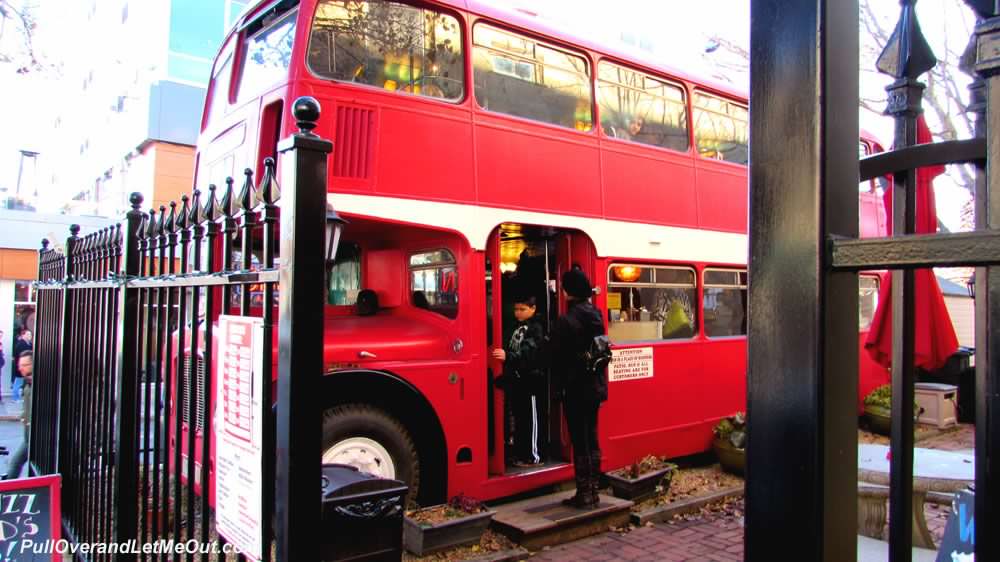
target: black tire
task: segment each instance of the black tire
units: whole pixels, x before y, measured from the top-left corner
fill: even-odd
[[[388,452],[395,469],[395,479],[406,483],[409,488],[408,497],[410,502],[415,501],[419,494],[421,472],[419,456],[412,437],[405,427],[395,418],[378,408],[367,404],[345,404],[336,406],[324,412],[322,435],[322,451],[326,452],[339,442],[352,437],[365,437],[378,443]]]

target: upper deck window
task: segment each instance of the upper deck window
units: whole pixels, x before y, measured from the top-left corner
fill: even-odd
[[[233,42],[231,39],[223,49],[217,59],[212,73],[209,94],[210,98],[207,104],[209,119],[217,119],[223,114],[229,103],[231,72],[232,74]]]
[[[598,67],[597,98],[600,109],[601,127],[605,135],[685,152],[689,146],[688,135],[688,121],[684,90],[680,87],[642,73],[608,62],[599,62]]]
[[[589,69],[585,58],[548,47],[528,38],[481,24],[474,27],[474,67],[475,97],[480,106],[488,110],[586,131],[592,128],[592,106]]]
[[[449,250],[445,249],[436,250],[412,254],[409,259],[409,265],[411,280],[411,302],[413,306],[430,310],[451,319],[457,318],[458,312],[458,275],[455,258]]]
[[[694,96],[693,110],[695,143],[700,154],[705,157],[741,164],[748,164],[748,110],[740,104],[712,95],[696,92]]]
[[[287,78],[291,59],[297,10],[286,14],[275,22],[264,22],[263,28],[246,39],[245,52],[242,63],[242,74],[239,87],[239,101],[261,94],[268,87]]]
[[[449,100],[460,100],[464,95],[464,71],[461,32],[458,20],[451,15],[384,0],[320,0],[313,22],[308,57],[308,66],[317,75],[325,78],[370,85],[390,90]]]

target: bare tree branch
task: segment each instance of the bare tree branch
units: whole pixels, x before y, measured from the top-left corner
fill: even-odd
[[[22,74],[43,69],[44,65],[40,61],[34,43],[34,32],[37,24],[33,12],[33,6],[24,6],[19,9],[8,0],[0,0],[0,65],[17,65],[16,72]]]

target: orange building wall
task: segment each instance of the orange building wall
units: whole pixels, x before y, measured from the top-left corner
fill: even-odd
[[[153,205],[157,208],[161,205],[168,206],[170,201],[179,201],[182,195],[191,193],[193,182],[195,155],[195,148],[191,146],[170,144],[157,142],[150,147],[145,155],[153,157],[154,163],[154,176]]]
[[[0,279],[25,280],[33,280],[37,278],[38,266],[38,252],[34,250],[24,250],[18,249],[0,248]]]

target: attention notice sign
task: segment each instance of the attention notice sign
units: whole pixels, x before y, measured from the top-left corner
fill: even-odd
[[[0,482],[0,562],[50,562],[62,560],[62,555],[51,549],[38,548],[38,546],[51,545],[60,540],[61,517],[60,506],[60,476],[55,475],[17,479]]]
[[[609,382],[616,382],[654,377],[653,358],[653,347],[640,347],[638,348],[612,349],[613,357],[608,369]]]
[[[215,488],[216,492],[216,523],[219,533],[252,560],[260,560],[262,548],[262,440],[263,406],[261,402],[263,379],[263,319],[222,315],[219,321],[220,342],[219,346],[220,356],[216,364],[216,400],[215,404],[216,454]]]

